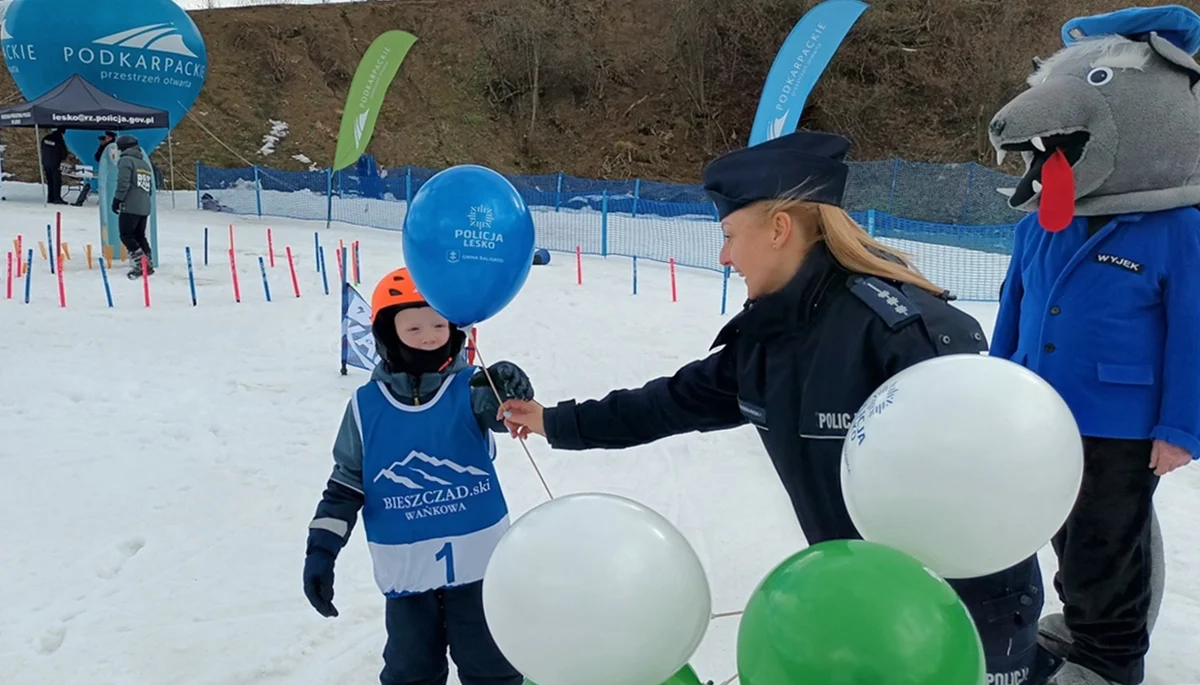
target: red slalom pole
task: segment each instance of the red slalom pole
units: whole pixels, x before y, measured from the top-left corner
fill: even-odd
[[[294,264],[293,255],[290,246],[286,246],[285,251],[295,295],[298,299],[301,296]]]
[[[141,258],[143,285],[144,303],[147,308],[151,306],[150,290],[148,277],[149,265],[147,257],[143,255]]]
[[[56,224],[55,247],[56,253],[60,255],[63,253],[62,242],[62,218],[61,211],[56,211]],[[61,269],[62,259],[56,259],[60,269]]]
[[[66,307],[65,286],[63,272],[63,254],[61,250],[59,250],[56,258],[57,266],[57,282],[61,309]]]
[[[476,354],[476,350],[478,334],[478,328],[472,327],[467,346],[468,363],[474,365]]]
[[[269,226],[266,230],[268,247],[268,252],[269,266],[274,269],[275,266],[275,258],[273,246],[273,239],[272,230]]]
[[[669,259],[669,263],[671,291],[672,302],[677,302],[677,287],[676,276],[675,261],[673,257]]]
[[[235,253],[233,249],[230,249],[228,254],[230,262],[232,277],[232,282],[235,299],[235,302],[240,303],[240,288],[236,266]]]
[[[578,245],[576,249],[577,265],[577,285],[582,285],[582,270],[581,249]]]

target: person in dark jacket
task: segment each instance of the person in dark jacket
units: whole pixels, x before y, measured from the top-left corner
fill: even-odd
[[[72,204],[74,206],[82,206],[87,200],[97,183],[97,176],[100,162],[104,153],[108,145],[116,141],[116,134],[112,131],[105,131],[102,135],[98,137],[99,143],[94,156],[95,165],[92,168],[94,174],[83,183],[78,196]]]
[[[615,390],[601,400],[567,400],[547,409],[536,402],[508,401],[503,407],[511,433],[520,438],[537,432],[559,450],[616,449],[645,444],[671,435],[727,429],[749,423],[755,426],[787,493],[808,543],[861,538],[847,511],[840,485],[840,452],[854,413],[881,383],[906,368],[939,355],[986,353],[987,341],[977,321],[949,303],[950,295],[913,270],[902,256],[870,237],[841,208],[848,169],[844,161],[850,142],[831,133],[799,132],[717,158],[704,172],[704,186],[717,207],[726,239],[719,260],[745,278],[749,302],[716,336],[714,352],[638,389]],[[1062,662],[1037,644],[1036,626],[1043,601],[1042,575],[1035,556],[990,576],[950,581],[970,611],[983,639],[990,682],[1038,685],[1047,682]]]
[[[119,215],[119,227],[120,237],[129,254],[130,264],[129,278],[134,279],[154,273],[151,249],[147,236],[148,217],[152,209],[151,192],[153,181],[153,173],[136,138],[129,135],[123,135],[116,140],[120,155],[117,166],[117,186],[113,196],[112,211]]]
[[[109,144],[115,142],[117,137],[115,132],[111,131],[104,131],[102,135],[98,137],[98,146],[94,156],[94,160],[98,166],[103,155]]]
[[[64,136],[64,128],[57,128],[41,138],[41,158],[42,170],[47,186],[47,203],[63,205],[69,204],[62,198],[62,186],[63,180],[61,165],[68,159],[68,151]]]

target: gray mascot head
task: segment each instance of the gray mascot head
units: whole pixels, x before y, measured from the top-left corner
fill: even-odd
[[[1010,151],[1023,154],[1027,170],[1008,200],[1011,207],[1026,211],[1046,210],[1048,206],[1066,207],[1070,217],[1137,213],[1200,205],[1200,66],[1192,56],[1200,47],[1200,15],[1181,6],[1130,9],[1067,21],[1062,32],[1066,47],[1048,59],[1035,61],[1035,72],[1028,79],[1029,88],[1004,106],[990,122],[989,135],[1001,161]]]

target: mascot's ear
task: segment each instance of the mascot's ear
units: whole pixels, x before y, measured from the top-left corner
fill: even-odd
[[[1148,37],[1148,43],[1155,52],[1166,60],[1190,73],[1193,88],[1200,87],[1200,64],[1188,53],[1171,42],[1163,38],[1155,32],[1151,32]]]

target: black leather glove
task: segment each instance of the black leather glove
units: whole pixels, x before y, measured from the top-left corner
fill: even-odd
[[[335,557],[324,550],[315,549],[306,555],[303,575],[304,581],[304,591],[307,598],[316,611],[325,617],[335,617],[339,614],[332,602],[334,594],[334,569]]]
[[[120,200],[114,197],[112,204],[112,211],[119,214],[121,210],[121,204],[122,204]]]
[[[489,386],[488,379],[489,375],[502,401],[517,399],[528,401],[534,398],[534,390],[530,380],[523,370],[510,361],[499,361],[487,368],[487,375],[478,372],[471,380],[471,386]]]

